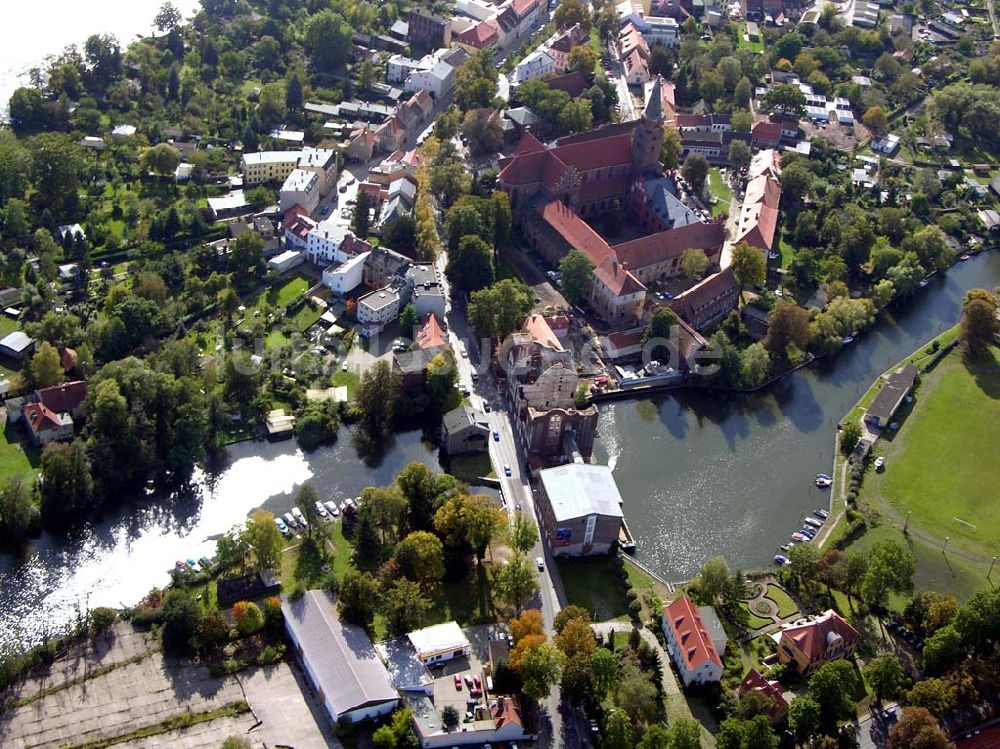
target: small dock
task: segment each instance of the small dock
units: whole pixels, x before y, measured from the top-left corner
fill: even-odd
[[[618,539],[619,547],[624,551],[630,554],[634,554],[636,546],[632,534],[623,515]]]

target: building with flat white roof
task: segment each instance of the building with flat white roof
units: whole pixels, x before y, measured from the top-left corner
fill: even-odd
[[[268,267],[272,270],[279,274],[291,269],[301,264],[304,260],[304,256],[302,252],[293,250],[286,250],[286,251],[272,258],[268,262]]]
[[[622,498],[610,468],[606,466],[578,463],[540,470],[538,474],[541,485],[539,508],[544,536],[554,554],[576,556],[609,552],[619,537],[623,521]]]
[[[350,233],[347,227],[339,223],[334,218],[329,217],[318,224],[315,228],[310,231],[306,240],[306,251],[309,261],[315,264],[322,264],[334,262],[343,263],[350,257],[339,250]]]
[[[18,330],[10,333],[0,341],[0,353],[17,360],[21,360],[33,353],[35,345],[35,341],[23,332]]]
[[[455,621],[451,621],[410,632],[407,636],[419,659],[426,664],[441,663],[459,657],[467,656],[470,651],[470,644],[468,639]]]
[[[251,209],[247,203],[245,196],[242,190],[236,190],[224,196],[211,198],[207,199],[208,206],[215,220],[219,220],[249,213]]]
[[[280,209],[282,213],[297,205],[301,206],[308,213],[313,213],[318,206],[321,197],[320,192],[321,179],[319,173],[311,170],[296,168],[286,178],[280,190]]]
[[[400,295],[396,288],[386,287],[369,293],[358,300],[357,313],[358,322],[362,324],[362,335],[366,338],[376,332],[381,332],[387,325],[398,317],[400,309]]]

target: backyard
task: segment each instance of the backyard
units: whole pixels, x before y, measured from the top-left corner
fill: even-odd
[[[717,167],[714,167],[709,170],[709,180],[712,193],[717,198],[717,203],[711,207],[713,216],[717,216],[729,210],[732,193],[731,188],[723,181],[721,173]]]

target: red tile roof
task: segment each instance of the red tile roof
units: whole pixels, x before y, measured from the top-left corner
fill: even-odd
[[[759,691],[773,700],[774,704],[769,713],[774,716],[787,709],[788,704],[784,697],[779,683],[767,681],[756,669],[751,669],[741,682],[738,690],[741,697],[749,691]]]
[[[519,18],[523,17],[537,4],[538,0],[515,0],[512,4],[512,9]]]
[[[561,235],[570,246],[586,254],[592,263],[597,266],[610,255],[610,247],[592,228],[561,201],[554,200],[549,202],[538,211],[547,224]]]
[[[707,223],[696,222],[679,228],[667,230],[642,237],[617,245],[613,248],[619,259],[627,263],[629,267],[634,269],[653,264],[682,254],[687,249],[694,248],[706,250],[713,253],[721,247],[725,238],[725,230],[723,225],[717,222]]]
[[[780,123],[774,122],[756,122],[752,128],[752,136],[755,141],[761,141],[767,143],[773,143],[777,144],[780,140],[782,131],[782,127]]]
[[[57,413],[51,410],[41,403],[32,403],[25,406],[22,410],[22,414],[32,433],[36,434],[42,431],[57,429],[63,425]]]
[[[87,388],[85,381],[73,381],[37,390],[38,401],[55,413],[71,412],[81,407],[86,396]]]
[[[498,28],[495,22],[486,20],[469,29],[456,37],[456,41],[481,50],[497,40],[499,35]]]
[[[738,292],[738,287],[730,267],[708,277],[672,300],[669,305],[671,309],[692,325],[698,316],[697,311],[716,298],[730,292]]]
[[[498,697],[496,705],[491,708],[491,712],[495,725],[496,730],[499,730],[508,724],[514,724],[520,727],[523,723],[520,713],[518,703],[516,699],[512,697]]]
[[[441,322],[434,313],[429,313],[426,322],[419,330],[416,337],[416,342],[421,350],[425,350],[447,345],[447,336]]]
[[[859,637],[858,631],[848,622],[833,610],[829,610],[823,616],[803,625],[788,628],[782,631],[781,638],[788,638],[794,642],[796,646],[811,661],[819,659],[825,654],[828,648],[828,640],[833,636],[839,636],[847,643],[856,642]]]
[[[564,349],[561,343],[549,324],[547,319],[541,315],[537,314],[531,314],[526,319],[522,326],[522,330],[531,336],[532,341],[555,351],[563,351]]]
[[[736,228],[737,242],[744,241],[753,246],[769,251],[773,248],[778,220],[778,210],[781,192],[780,182],[765,172],[749,181]]]
[[[77,353],[73,348],[65,347],[60,350],[60,356],[61,362],[64,372],[68,372],[75,367],[78,359]]]
[[[681,656],[687,664],[689,670],[696,670],[708,660],[722,667],[722,662],[703,623],[698,609],[687,596],[682,596],[664,608],[664,619],[673,631]]]
[[[569,94],[572,98],[577,98],[583,94],[589,87],[587,80],[579,71],[574,71],[563,75],[550,78],[544,81],[550,89],[564,91]]]
[[[545,149],[535,137],[528,134],[522,137],[513,157],[501,166],[500,182],[512,185],[520,185],[542,182],[552,189],[557,188],[565,173],[572,168],[580,172],[631,164],[631,136],[626,133],[594,141],[576,143]]]

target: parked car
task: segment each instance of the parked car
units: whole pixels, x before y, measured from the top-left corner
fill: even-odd
[[[505,476],[510,477],[512,476],[512,470],[510,466],[511,465],[504,465],[503,469],[504,471]]]
[[[544,558],[540,556],[535,559],[537,569],[540,571],[544,571]]]
[[[456,690],[461,691],[462,689],[462,680],[460,674],[454,674],[454,682]]]
[[[499,431],[495,430],[493,432],[493,440],[499,442],[500,440],[500,435]]]

